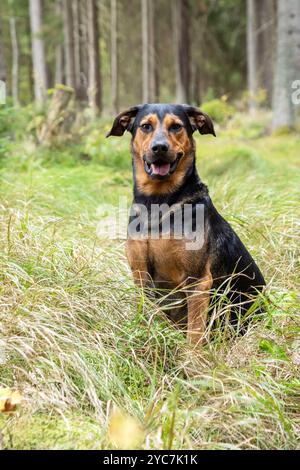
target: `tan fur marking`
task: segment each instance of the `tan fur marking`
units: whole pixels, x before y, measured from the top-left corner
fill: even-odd
[[[133,276],[135,284],[139,287],[145,287],[151,283],[151,279],[148,270],[148,240],[138,240],[128,239],[126,243],[126,253],[129,264],[132,271]]]
[[[141,125],[148,123],[152,125],[154,131],[147,133],[143,132],[140,128],[138,128],[133,142],[132,144],[134,152],[143,167],[143,155],[149,150],[155,131],[159,124],[159,118],[154,114],[150,114],[145,116],[141,122]]]
[[[178,124],[183,125],[182,121],[175,115],[171,114],[167,114],[164,118],[163,123],[163,127],[168,138],[169,144],[176,153],[182,151],[186,155],[190,154],[191,148],[191,143],[185,128],[184,127],[179,131],[175,133],[173,132],[169,132],[170,127],[174,124]]]
[[[213,280],[210,268],[210,264],[206,257],[207,247],[206,242],[201,249],[196,251],[190,250],[186,250],[185,240],[167,239],[163,239],[155,240],[151,239],[145,240],[137,240],[127,239],[126,254],[132,271],[135,284],[140,287],[144,288],[150,286],[160,287],[158,282],[163,282],[171,289],[179,288],[179,292],[185,292],[187,300],[187,334],[189,343],[196,348],[200,347],[205,341],[205,334],[207,322],[207,316],[210,299],[210,291],[213,284]],[[148,267],[149,260],[154,268],[154,277],[152,280],[148,272],[149,266]],[[199,263],[195,264],[195,259],[199,259]],[[203,272],[200,278],[198,272]],[[190,280],[195,280],[192,284]]]
[[[189,262],[189,254],[185,249],[183,240],[165,239],[154,240],[150,238],[149,243],[149,253],[153,261],[157,275],[162,279],[170,283],[170,287],[178,287],[184,283],[186,276],[186,269]]]
[[[212,288],[213,280],[209,266],[207,264],[205,275],[194,288],[192,293],[188,294],[188,340],[191,345],[197,347],[202,345],[205,340],[205,335],[207,320],[207,316],[210,299],[210,289]]]

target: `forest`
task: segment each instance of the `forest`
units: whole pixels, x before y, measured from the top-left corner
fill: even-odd
[[[90,449],[233,450],[300,449],[300,312],[299,307],[300,183],[300,0],[1,0],[0,12],[0,449]],[[261,320],[254,318],[244,337],[229,329],[221,330],[195,355],[191,351],[184,334],[161,314],[160,306],[133,283],[125,252],[125,240],[106,238],[98,227],[109,223],[122,198],[132,199],[132,164],[130,154],[130,136],[105,139],[117,113],[139,103],[187,103],[201,108],[213,121],[217,137],[194,134],[197,145],[197,168],[217,207],[239,235],[261,268],[268,285],[260,297],[264,312]]]
[[[15,105],[25,105],[34,101],[39,105],[44,105],[48,97],[47,92],[60,83],[73,89],[75,99],[81,107],[90,106],[94,113],[115,113],[130,103],[175,101],[181,103],[199,104],[225,95],[231,100],[241,98],[243,91],[245,104],[252,111],[259,106],[272,107],[274,112],[273,129],[284,126],[295,127],[297,103],[292,103],[291,97],[293,84],[296,93],[299,88],[299,53],[300,35],[299,28],[300,8],[298,0],[248,0],[201,0],[197,1],[179,0],[168,2],[164,0],[102,1],[90,0],[29,0],[5,0],[1,3],[0,44],[0,79],[7,84],[7,94]]]

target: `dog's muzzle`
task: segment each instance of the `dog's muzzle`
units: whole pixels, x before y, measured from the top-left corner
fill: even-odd
[[[158,158],[154,161],[148,161],[145,154],[143,158],[144,162],[144,168],[146,172],[151,178],[156,179],[162,179],[166,178],[175,172],[179,163],[179,162],[183,155],[183,152],[179,152],[175,160],[171,162],[168,162],[163,159]]]

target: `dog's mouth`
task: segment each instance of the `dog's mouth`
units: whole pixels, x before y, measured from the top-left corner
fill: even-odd
[[[162,179],[166,178],[172,174],[176,169],[180,160],[183,155],[182,153],[179,153],[176,159],[172,162],[166,162],[162,160],[157,160],[154,162],[147,162],[146,158],[144,156],[144,167],[147,174],[153,178]]]

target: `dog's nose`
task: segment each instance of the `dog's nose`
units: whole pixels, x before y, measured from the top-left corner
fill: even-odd
[[[154,142],[151,147],[152,152],[156,154],[166,153],[169,149],[169,146],[167,142],[163,141],[164,142]]]

